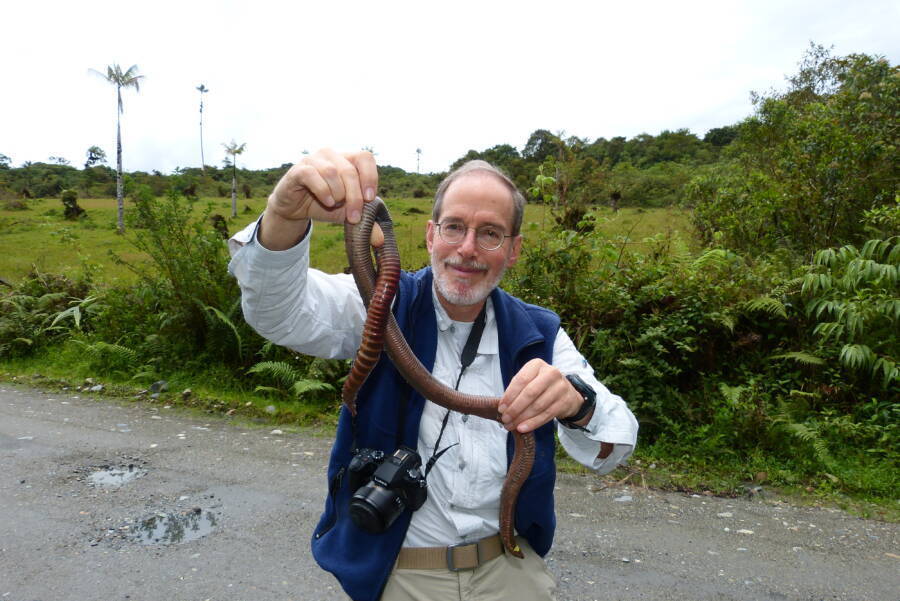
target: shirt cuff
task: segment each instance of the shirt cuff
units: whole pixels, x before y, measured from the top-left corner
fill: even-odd
[[[259,241],[258,234],[262,216],[240,231],[228,240],[229,251],[234,259],[239,253],[246,256],[251,254],[253,259],[275,268],[281,268],[294,265],[309,255],[310,241],[313,225],[311,219],[306,231],[301,239],[293,247],[283,250],[269,250]]]
[[[560,442],[571,457],[583,465],[601,474],[608,473],[628,458],[634,450],[634,432],[630,430],[619,430],[613,429],[605,418],[603,409],[598,405],[589,421],[583,429],[568,428],[559,423],[557,428]],[[613,443],[613,451],[605,458],[598,458],[602,442]]]

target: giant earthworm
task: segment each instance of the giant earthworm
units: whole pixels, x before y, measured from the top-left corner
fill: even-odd
[[[377,361],[385,341],[388,354],[398,371],[410,385],[427,399],[450,410],[499,421],[498,406],[501,398],[463,394],[437,381],[411,351],[390,310],[391,303],[397,288],[400,270],[400,259],[391,219],[386,206],[380,198],[365,204],[359,223],[345,225],[345,245],[351,271],[361,295],[368,308],[367,319],[359,352],[344,387],[343,398],[349,409],[355,415],[355,398],[357,390]],[[499,521],[501,539],[507,551],[520,559],[524,555],[514,538],[514,514],[518,493],[532,470],[535,452],[534,434],[514,432],[515,452],[502,489]],[[378,274],[373,264],[370,239],[373,226],[377,221],[384,234],[384,245],[376,251],[378,262]]]

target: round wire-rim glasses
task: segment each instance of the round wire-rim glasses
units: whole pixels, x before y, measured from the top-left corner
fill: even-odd
[[[476,235],[476,242],[480,248],[486,251],[494,251],[501,247],[506,238],[510,238],[515,236],[504,234],[502,230],[495,226],[491,225],[483,225],[476,228],[472,228],[467,226],[461,222],[455,221],[447,221],[435,224],[438,230],[438,233],[443,241],[448,244],[455,245],[461,244],[464,240],[470,229],[475,231]]]

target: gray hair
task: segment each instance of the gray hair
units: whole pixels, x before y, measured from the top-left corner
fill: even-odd
[[[511,235],[519,235],[524,214],[525,198],[510,178],[498,168],[483,160],[470,160],[446,176],[439,186],[435,195],[432,213],[432,220],[438,223],[446,191],[452,183],[464,176],[474,173],[482,173],[492,176],[508,188],[513,202],[513,219]]]

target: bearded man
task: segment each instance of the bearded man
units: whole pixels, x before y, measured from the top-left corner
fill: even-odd
[[[575,460],[604,474],[629,457],[636,443],[638,424],[622,399],[605,389],[550,310],[525,303],[498,288],[505,271],[520,258],[525,199],[507,175],[484,161],[470,161],[447,176],[439,186],[424,236],[432,265],[413,273],[403,272],[392,311],[413,352],[437,380],[464,393],[501,397],[499,422],[452,412],[422,397],[405,382],[388,359],[382,357],[359,392],[357,418],[342,410],[328,469],[328,495],[322,517],[312,537],[312,553],[323,568],[333,573],[353,600],[555,599],[555,581],[542,560],[551,547],[556,523],[553,504],[555,436]],[[324,149],[294,165],[277,184],[260,219],[229,240],[233,256],[229,269],[240,282],[245,320],[265,338],[301,353],[328,358],[353,358],[360,344],[366,311],[351,275],[327,274],[309,267],[309,243],[314,221],[358,223],[364,203],[374,201],[378,184],[377,166],[370,152],[342,153]],[[408,506],[380,532],[369,531],[351,516],[351,499],[359,489],[351,485],[362,448],[383,458],[405,448],[427,461],[427,497],[418,509]],[[519,493],[515,514],[516,540],[525,555],[523,560],[504,553],[498,537],[500,494],[513,448],[511,431],[535,434],[536,454],[532,471]],[[380,231],[374,232],[373,244],[381,244]]]

